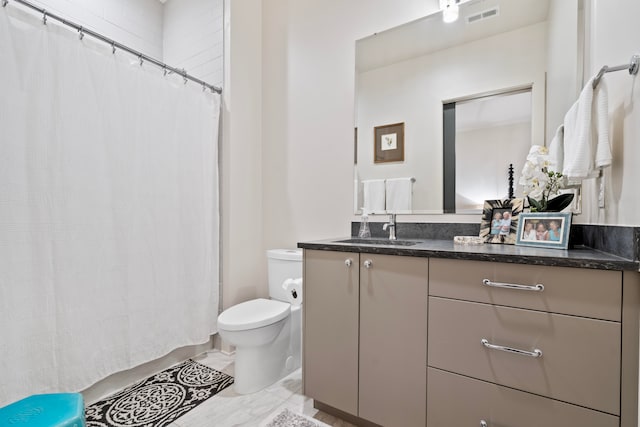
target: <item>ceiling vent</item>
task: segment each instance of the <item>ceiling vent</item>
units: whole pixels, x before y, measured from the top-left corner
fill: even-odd
[[[467,16],[466,19],[467,23],[470,24],[479,22],[483,20],[495,17],[499,15],[499,6],[495,6],[495,7],[476,13]]]

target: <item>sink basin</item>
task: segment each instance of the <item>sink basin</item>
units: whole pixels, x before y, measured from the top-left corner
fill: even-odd
[[[335,242],[338,243],[364,244],[373,245],[382,245],[405,246],[411,246],[415,245],[420,242],[416,241],[398,240],[380,239],[360,238],[350,238],[352,239],[339,240]]]

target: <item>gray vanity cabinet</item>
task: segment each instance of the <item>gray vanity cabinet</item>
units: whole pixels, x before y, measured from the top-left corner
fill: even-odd
[[[303,366],[304,390],[305,395],[348,414],[357,415],[358,403],[359,273],[359,253],[304,250],[303,293],[304,297]]]
[[[426,423],[426,357],[428,260],[423,258],[341,252],[304,250],[304,361],[303,365],[304,393],[320,403],[371,423],[385,426],[424,427]]]
[[[504,425],[564,427],[637,427],[638,373],[638,319],[639,285],[637,272],[627,272],[431,258],[429,287],[428,376],[428,426],[463,425],[500,426]],[[454,396],[468,403],[463,410],[457,411],[446,401]]]
[[[499,262],[329,251],[304,249],[304,391],[319,408],[362,426],[443,427],[455,426],[638,427],[638,383],[640,335],[640,274],[636,271],[605,270]]]
[[[362,253],[360,272],[360,300],[359,409],[358,416],[382,426],[424,427],[426,422],[425,400],[426,396],[427,314],[428,259],[386,255],[374,255]]]

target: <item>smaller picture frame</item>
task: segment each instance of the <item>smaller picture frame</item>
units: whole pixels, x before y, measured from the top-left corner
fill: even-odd
[[[558,249],[567,249],[568,247],[572,216],[571,212],[539,212],[534,213],[524,213],[520,215],[517,233],[516,245]]]
[[[404,122],[393,124],[374,127],[374,163],[400,162],[404,161]]]
[[[486,200],[484,204],[479,236],[484,239],[484,243],[508,244],[512,245],[516,243],[517,232],[519,219],[524,207],[523,199],[519,198],[514,199],[494,200]]]
[[[523,199],[506,199],[502,200],[485,200],[482,210],[482,218],[480,221],[480,237],[483,238],[485,243],[499,243],[507,245],[512,245],[516,243],[516,232],[518,229],[518,219],[524,207],[524,203]]]

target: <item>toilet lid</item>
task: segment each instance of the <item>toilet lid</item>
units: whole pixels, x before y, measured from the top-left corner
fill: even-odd
[[[260,298],[241,303],[231,307],[222,312],[218,318],[218,327],[223,330],[236,331],[254,329],[272,324],[287,317],[290,312],[290,304],[280,301]]]

